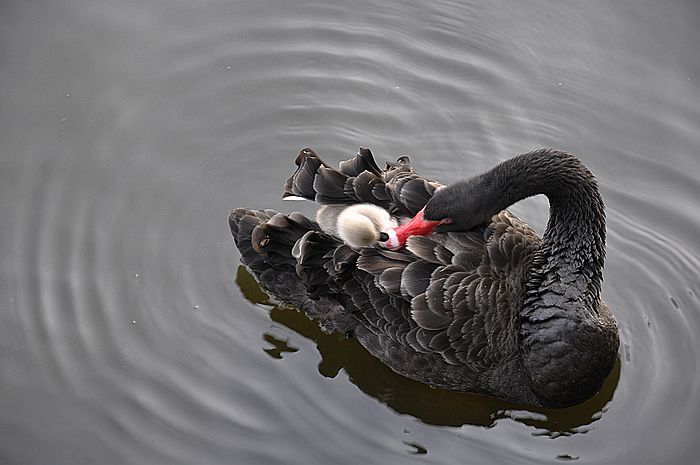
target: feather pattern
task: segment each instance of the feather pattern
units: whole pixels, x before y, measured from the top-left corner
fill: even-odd
[[[429,201],[436,188],[443,186],[435,181],[425,179],[415,173],[407,156],[401,157],[394,163],[387,163],[386,170],[380,170],[369,149],[361,148],[356,156],[348,160],[341,162],[337,170],[322,161],[312,149],[306,148],[301,150],[296,159],[297,170],[284,184],[283,197],[302,197],[323,205],[338,204],[371,203],[382,207],[396,215],[414,216]]]

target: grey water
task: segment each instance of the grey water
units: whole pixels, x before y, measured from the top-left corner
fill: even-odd
[[[700,399],[700,280],[700,5],[694,1],[473,1],[297,2],[293,1],[17,0],[0,5],[0,464],[407,464],[596,463],[697,464]],[[332,164],[352,156],[360,145],[370,147],[380,163],[409,154],[418,172],[446,183],[480,172],[513,155],[547,145],[577,154],[597,177],[607,206],[608,245],[603,297],[619,321],[622,341],[618,364],[598,395],[581,405],[563,410],[535,409],[483,397],[434,390],[391,373],[353,341],[323,331],[297,310],[275,304],[240,265],[227,225],[228,210],[241,206],[313,213],[313,204],[281,202],[282,183],[293,171],[296,151],[309,145]],[[542,233],[548,215],[546,199],[534,198],[512,209]]]

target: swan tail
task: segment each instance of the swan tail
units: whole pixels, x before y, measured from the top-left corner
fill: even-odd
[[[356,318],[345,310],[342,297],[334,292],[334,279],[340,282],[347,279],[352,259],[345,256],[350,250],[335,238],[322,232],[316,223],[299,213],[284,214],[271,210],[253,210],[240,208],[230,212],[229,223],[234,240],[241,254],[241,260],[253,273],[261,284],[278,299],[304,310],[307,315],[318,320],[325,330],[350,334],[357,322]],[[349,251],[334,253],[339,249],[345,248]]]
[[[284,187],[283,198],[302,198],[314,201],[321,204],[341,204],[370,203],[389,209],[390,205],[390,198],[386,190],[385,185],[380,176],[381,172],[368,149],[361,149],[357,156],[340,163],[340,169],[338,170],[323,162],[313,150],[306,148],[301,150],[296,160],[297,170],[285,183]]]
[[[229,217],[229,223],[234,240],[242,256],[243,263],[248,265],[262,259],[267,266],[279,269],[287,267],[296,267],[297,260],[294,254],[294,248],[297,241],[310,231],[320,231],[317,223],[296,212],[287,215],[271,210],[255,210],[241,208],[231,211]]]
[[[258,236],[257,229],[271,218],[278,213],[273,210],[252,210],[243,208],[239,208],[231,211],[229,215],[229,224],[234,241],[241,254],[241,262],[250,268],[256,273],[268,267],[265,255],[259,253],[260,248],[258,243],[254,243],[254,238]]]
[[[341,268],[332,264],[333,253],[342,243],[336,238],[321,231],[317,223],[296,212],[287,215],[270,210],[262,210],[236,209],[231,212],[229,219],[232,234],[241,254],[243,263],[255,271],[271,268],[281,271],[294,271],[296,278],[305,285],[311,298],[316,298],[331,293],[329,282],[332,274],[336,280],[341,279]]]

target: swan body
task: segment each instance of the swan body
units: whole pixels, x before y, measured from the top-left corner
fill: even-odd
[[[441,388],[488,395],[510,401],[539,406],[562,407],[582,402],[596,393],[615,363],[619,342],[616,320],[600,297],[605,250],[605,213],[594,177],[575,156],[547,148],[514,157],[481,174],[447,186],[416,174],[406,156],[380,170],[367,148],[335,169],[323,162],[311,149],[303,149],[296,160],[297,170],[284,185],[284,196],[303,198],[334,207],[320,215],[318,223],[296,213],[286,215],[269,210],[235,209],[228,220],[242,260],[265,286],[280,299],[300,307],[327,331],[337,331],[356,338],[366,349],[398,374]],[[341,238],[339,231],[318,225],[336,214],[336,221],[349,205],[372,203],[392,217],[414,217],[422,208],[425,219],[442,222],[430,236],[409,236],[405,247],[393,252],[377,246],[363,247],[377,236]],[[548,196],[551,214],[543,238],[505,208],[523,198],[539,194]],[[364,216],[351,214],[351,221]]]

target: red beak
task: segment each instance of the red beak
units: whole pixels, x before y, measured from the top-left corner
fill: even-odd
[[[388,230],[389,240],[380,244],[391,250],[397,250],[403,247],[409,237],[414,235],[425,236],[431,234],[436,226],[442,223],[441,221],[431,221],[423,219],[424,207],[408,222],[404,224]]]

